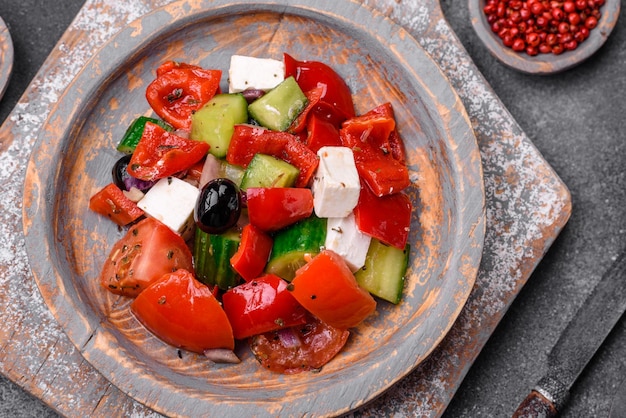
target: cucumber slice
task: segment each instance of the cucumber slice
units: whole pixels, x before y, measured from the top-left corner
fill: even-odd
[[[307,263],[304,259],[305,254],[310,254],[313,256],[319,253],[321,248],[324,244],[326,236],[326,219],[313,216],[283,229],[276,233],[270,258],[266,267],[266,272],[278,275],[284,279],[290,281],[295,277],[295,271]]]
[[[293,187],[299,175],[299,169],[286,162],[269,155],[261,154],[255,154],[245,171],[241,183],[241,191],[251,187]]]
[[[140,116],[134,120],[126,131],[124,136],[118,145],[117,150],[126,154],[132,154],[141,138],[146,124],[148,122],[155,123],[167,131],[173,131],[173,127],[165,122],[161,120],[144,116]]]
[[[194,243],[194,265],[197,279],[208,285],[217,285],[221,290],[226,290],[237,285],[240,278],[230,264],[230,259],[237,250],[241,239],[239,232],[232,230],[220,235],[208,234],[197,228]]]
[[[401,299],[408,262],[410,247],[408,243],[404,250],[381,243],[378,239],[372,239],[365,262],[365,265],[355,273],[355,278],[360,286],[374,295],[395,304],[399,303]]]
[[[286,131],[293,121],[307,105],[307,99],[294,78],[290,76],[269,92],[249,105],[248,110],[251,117],[264,127],[277,131]]]
[[[235,94],[217,94],[200,109],[193,114],[191,118],[192,122],[191,129],[190,138],[195,140],[207,142],[210,146],[209,152],[219,158],[225,157],[234,131],[234,125],[247,122],[248,120],[248,105],[246,100],[242,94],[237,93]]]

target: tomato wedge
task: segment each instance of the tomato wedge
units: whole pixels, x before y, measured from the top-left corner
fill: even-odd
[[[230,321],[236,339],[242,339],[259,334],[306,323],[307,312],[294,298],[287,289],[289,283],[277,276],[270,273],[228,290],[222,297],[224,309]]]
[[[250,344],[251,349],[257,359],[265,369],[286,374],[292,374],[319,369],[327,363],[341,351],[349,336],[349,331],[334,328],[309,314],[307,323],[302,325],[262,334],[252,337]]]
[[[192,255],[183,238],[159,221],[153,218],[146,218],[132,226],[123,238],[114,245],[105,263],[100,276],[100,282],[102,286],[113,293],[127,296],[134,297],[163,275],[179,269],[193,270]]]
[[[288,162],[300,170],[296,183],[296,187],[304,187],[308,185],[316,170],[319,162],[318,156],[299,140],[297,136],[284,132],[278,132],[249,125],[236,125],[231,140],[226,158],[229,163],[246,167],[257,153],[270,155]]]
[[[90,198],[89,207],[92,211],[108,217],[119,226],[124,226],[136,220],[144,215],[144,211],[137,206],[136,203],[127,198],[119,188],[115,184],[111,183],[103,188]]]
[[[312,110],[324,119],[338,125],[344,120],[354,117],[355,113],[351,93],[349,87],[340,75],[335,72],[331,67],[324,63],[315,61],[299,61],[285,53],[284,55],[285,71],[285,77],[293,76],[302,90],[306,92],[318,87],[323,87],[323,92],[317,104]]]
[[[276,231],[303,219],[308,218],[313,212],[313,196],[310,188],[249,188],[246,192],[249,222],[265,231]]]
[[[140,322],[161,340],[174,346],[198,353],[202,353],[206,350],[217,348],[234,349],[234,339],[232,329],[227,317],[219,302],[208,287],[195,279],[192,273],[181,268],[175,272],[166,274],[142,292],[131,304],[131,310]]]
[[[230,259],[231,266],[245,281],[250,281],[256,278],[263,272],[271,251],[274,239],[252,224],[248,224],[243,227],[239,247],[235,253]]]
[[[300,304],[311,313],[330,326],[341,329],[346,329],[356,326],[376,310],[376,302],[372,296],[358,285],[353,274],[341,256],[330,250],[323,250],[305,265],[296,271],[295,277],[292,281],[291,291],[293,295]]]
[[[390,195],[379,197],[374,195],[368,187],[362,186],[357,205],[354,210],[357,227],[362,232],[380,240],[384,243],[401,249],[405,248],[407,242],[410,229],[412,206],[411,200],[403,193],[395,193]]]
[[[156,114],[176,128],[189,130],[191,123],[191,114],[210,100],[219,90],[219,85],[222,72],[218,70],[206,70],[198,66],[182,63],[176,63],[168,60],[157,69],[157,78],[149,84],[146,90],[146,99]]]
[[[139,179],[149,181],[155,180],[173,175],[189,168],[206,156],[210,146],[204,142],[187,139],[176,135],[151,122],[147,122],[144,129],[143,134],[135,150],[127,167],[128,174]]]

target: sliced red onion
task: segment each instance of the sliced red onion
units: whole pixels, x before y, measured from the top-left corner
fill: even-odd
[[[151,188],[156,182],[154,181],[146,181],[135,178],[131,176],[128,176],[123,178],[125,189],[130,191],[133,187],[143,192],[144,192]]]
[[[206,158],[205,162],[203,166],[200,178],[198,188],[202,189],[201,188],[210,181],[216,178],[220,177],[221,161],[216,157],[209,153]]]
[[[228,363],[233,364],[240,363],[240,359],[237,356],[232,350],[226,349],[210,349],[204,351],[203,355],[210,360],[216,363]]]
[[[284,328],[286,329],[281,329],[277,331],[280,341],[283,347],[288,348],[292,348],[301,346],[301,342],[296,334],[296,331],[292,328]]]

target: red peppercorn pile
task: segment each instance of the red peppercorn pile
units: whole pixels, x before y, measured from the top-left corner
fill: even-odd
[[[558,55],[568,50],[574,50],[590,35],[590,31],[596,27],[601,16],[600,7],[605,4],[605,0],[568,0],[562,1],[550,0],[488,0],[483,10],[485,14],[493,32],[497,34],[505,46],[512,48],[515,52],[524,52],[530,56],[534,56],[540,53],[546,54],[550,53]]]

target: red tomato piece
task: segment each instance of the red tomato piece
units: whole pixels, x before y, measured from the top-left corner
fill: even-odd
[[[234,349],[234,340],[232,328],[223,309],[208,287],[195,279],[192,273],[181,269],[163,276],[142,292],[131,304],[131,310],[140,322],[155,335],[163,341],[177,347],[201,354],[206,350],[215,348]]]
[[[341,146],[342,144],[339,134],[339,130],[331,123],[321,119],[321,118],[314,114],[308,119],[307,127],[308,135],[306,144],[313,152],[317,153],[318,150],[324,146]]]
[[[277,276],[270,273],[228,290],[222,297],[223,306],[232,326],[235,338],[242,339],[255,335],[306,323],[307,311],[298,303],[287,289],[289,283]]]
[[[296,183],[296,187],[304,187],[308,185],[316,170],[319,162],[318,156],[299,140],[297,136],[284,132],[278,132],[249,125],[236,125],[231,140],[226,158],[229,163],[246,167],[255,154],[259,153],[273,156],[291,164],[300,170]]]
[[[308,218],[313,213],[313,196],[311,190],[307,188],[249,188],[246,192],[249,222],[265,231],[276,231],[303,219]]]
[[[345,121],[340,130],[340,137],[343,145],[352,149],[356,166],[360,176],[377,196],[381,196],[399,192],[410,185],[408,170],[404,163],[394,158],[389,139],[395,128],[395,122],[392,118],[375,114],[369,113]]]
[[[103,188],[90,198],[89,207],[92,211],[108,217],[119,226],[124,226],[136,220],[144,215],[144,211],[137,206],[136,203],[127,198],[122,191],[115,184],[111,183]]]
[[[101,285],[108,290],[116,294],[134,297],[163,275],[179,269],[193,270],[192,255],[183,238],[159,221],[153,218],[146,218],[131,227],[124,237],[114,245],[105,263],[100,276]]]
[[[279,330],[255,336],[251,339],[250,347],[255,356],[264,368],[275,372],[287,374],[294,374],[306,371],[317,370],[326,364],[340,352],[349,337],[349,331],[335,328],[310,315],[307,324]]]
[[[271,251],[274,239],[252,224],[248,224],[243,227],[242,231],[241,240],[238,249],[231,258],[230,262],[234,270],[246,281],[250,281],[256,278],[263,272]]]
[[[344,329],[355,327],[376,310],[376,302],[370,294],[359,286],[353,274],[341,256],[330,250],[323,250],[297,271],[293,280],[291,290],[293,295],[304,308],[324,322],[335,328]]]
[[[157,78],[149,84],[146,90],[146,97],[148,102],[157,115],[177,129],[189,129],[191,124],[191,114],[200,108],[212,98],[219,90],[221,75],[221,70],[206,70],[198,66],[169,61],[162,64],[157,70]]]
[[[313,111],[323,118],[337,125],[337,126],[344,120],[354,117],[354,106],[350,90],[343,78],[338,74],[328,65],[317,61],[299,61],[285,53],[284,55],[285,71],[285,77],[292,76],[294,77],[303,91],[309,91],[321,85],[324,89],[318,103],[314,108]]]
[[[129,174],[138,179],[151,181],[170,176],[190,168],[208,154],[209,147],[207,143],[184,138],[167,131],[155,124],[147,122],[140,140],[127,167]]]
[[[384,243],[402,249],[404,249],[407,242],[410,229],[412,206],[410,199],[403,193],[396,193],[380,197],[374,195],[368,187],[362,186],[358,203],[354,210],[356,223],[360,231],[373,237],[378,239]]]

